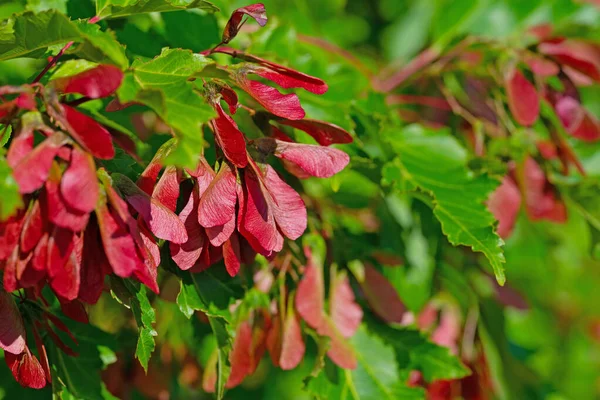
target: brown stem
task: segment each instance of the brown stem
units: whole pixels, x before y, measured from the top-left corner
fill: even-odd
[[[36,78],[34,79],[33,83],[38,83],[43,77],[58,61],[64,54],[74,43],[72,40],[71,42],[67,43],[59,52],[56,56],[54,56],[51,60]]]
[[[64,54],[74,43],[74,40],[66,44],[59,52],[56,56],[54,56],[46,66],[42,72],[36,76],[32,83],[38,83],[45,75],[58,61]],[[101,20],[99,16],[95,16],[88,20],[88,23],[94,24]]]

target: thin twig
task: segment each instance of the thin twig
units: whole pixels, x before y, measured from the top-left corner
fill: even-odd
[[[34,80],[33,83],[38,83],[43,77],[58,61],[64,54],[74,43],[74,41],[70,41],[72,42],[67,43],[59,52],[57,55],[52,58],[52,59]]]
[[[32,83],[38,83],[45,75],[58,61],[71,46],[76,42],[70,41],[61,49],[57,55],[53,57],[43,70],[35,78]],[[94,16],[88,20],[88,23],[94,24],[101,20],[99,16]]]

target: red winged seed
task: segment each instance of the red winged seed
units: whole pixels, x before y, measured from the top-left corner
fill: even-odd
[[[201,197],[198,212],[198,220],[200,224],[205,227],[213,227],[223,225],[229,222],[235,215],[235,209],[237,201],[237,186],[236,177],[234,173],[225,162],[217,174]]]
[[[566,96],[561,98],[556,102],[555,107],[557,113],[560,118],[562,123],[571,135],[579,139],[590,142],[594,142],[600,139],[600,122],[586,110],[583,107],[579,102],[571,97]]]
[[[52,269],[53,273],[50,279],[50,286],[57,295],[66,300],[71,301],[78,297],[80,285],[80,265],[76,258],[75,254],[73,252],[62,267]]]
[[[60,177],[56,175],[60,172],[56,168],[46,182],[45,186],[45,190],[40,198],[42,205],[47,211],[49,221],[60,227],[72,230],[78,232],[84,229],[89,219],[89,214],[72,208],[66,203],[59,189],[59,181]]]
[[[19,240],[23,225],[25,221],[25,210],[21,210],[16,213],[18,214],[12,216],[7,220],[0,223],[0,260],[4,260],[8,259],[19,242]]]
[[[306,350],[304,341],[302,336],[302,332],[299,320],[294,311],[293,307],[288,307],[287,313],[283,327],[282,337],[281,352],[279,362],[280,367],[284,370],[291,370],[297,367],[304,357],[305,351]]]
[[[26,346],[26,330],[18,308],[14,301],[13,296],[0,288],[0,319],[2,322],[0,325],[0,346],[5,352],[17,355],[23,352]]]
[[[115,151],[110,134],[103,126],[90,117],[69,106],[62,105],[64,112],[64,117],[68,123],[67,130],[77,141],[95,157],[102,159],[110,159],[114,157]]]
[[[154,198],[169,209],[174,212],[176,211],[178,196],[179,198],[181,175],[177,168],[173,166],[167,166],[163,174],[157,183],[152,193],[152,197]]]
[[[355,301],[355,297],[346,274],[341,273],[332,278],[330,290],[330,316],[337,329],[343,337],[348,338],[354,335],[361,322],[363,314],[361,307]]]
[[[258,64],[258,67],[251,66],[247,73],[252,73],[260,76],[275,83],[279,86],[285,88],[302,88],[310,92],[317,94],[324,94],[328,89],[327,84],[322,80],[313,76],[308,75],[288,67],[274,63],[256,56],[249,54],[240,52],[234,49],[227,47],[218,47],[212,52],[227,54],[251,63]]]
[[[526,209],[529,216],[532,220],[546,219],[558,223],[564,223],[567,217],[567,213],[565,204],[557,198],[554,187],[551,185],[540,166],[531,158],[527,158],[524,167],[523,186],[525,190],[524,196]]]
[[[254,250],[258,251],[262,248],[270,252],[273,251],[278,252],[282,250],[284,240],[282,234],[278,230],[274,215],[273,204],[266,199],[262,185],[254,174],[246,172],[245,181],[246,192],[244,193],[245,201],[242,224],[243,228],[242,232],[252,245],[254,239],[261,247]],[[247,238],[249,234],[253,240]]]
[[[81,280],[78,298],[83,301],[89,304],[95,304],[99,299],[102,293],[104,286],[104,276],[112,271],[112,269],[103,248],[98,225],[94,217],[84,232],[83,242],[84,240],[81,270]]]
[[[117,90],[123,79],[123,73],[118,67],[111,65],[100,65],[96,67],[72,76],[55,79],[51,83],[59,92],[66,93],[77,93],[93,99],[101,98],[109,96]]]
[[[45,226],[39,200],[35,200],[28,211],[22,229],[20,247],[21,252],[27,253],[36,247],[43,235]]]
[[[27,129],[23,128],[13,139],[9,148],[7,155],[7,163],[11,168],[15,168],[17,164],[33,150],[34,146],[34,138],[33,129]]]
[[[49,233],[45,232],[38,242],[36,247],[34,251],[32,262],[32,268],[37,271],[41,271],[46,272],[47,267],[48,255],[48,251]]]
[[[364,281],[360,283],[363,292],[368,303],[376,314],[387,323],[401,323],[406,309],[399,296],[398,293],[386,277],[373,267],[369,265],[365,265],[365,276]]]
[[[238,97],[235,91],[230,87],[226,85],[218,87],[223,100],[227,103],[229,110],[231,114],[235,114],[237,110],[238,106]]]
[[[230,238],[233,233],[235,229],[236,223],[236,219],[234,214],[231,219],[223,225],[207,228],[205,230],[207,235],[210,242],[213,246],[218,247],[222,245]]]
[[[546,42],[542,43],[538,46],[538,50],[542,53],[553,58],[558,62],[573,68],[578,71],[588,76],[597,82],[600,81],[600,49],[592,44],[576,40],[566,40],[558,42]]]
[[[349,156],[344,152],[340,150],[328,147],[296,143],[289,143],[276,140],[277,145],[275,155],[280,158],[294,164],[306,174],[317,177],[327,178],[332,176],[344,169],[350,160]]]
[[[322,269],[311,264],[306,267],[302,281],[298,285],[297,293],[295,299],[295,306],[298,313],[307,323],[311,327],[316,329],[322,325],[325,318],[324,313],[324,286],[322,273]]]
[[[106,205],[99,205],[96,209],[96,213],[104,250],[105,253],[114,273],[121,277],[129,277],[139,268],[141,268],[143,263],[137,252],[136,245],[126,226],[125,226],[115,218],[109,210]]]
[[[279,86],[286,89],[291,88],[302,88],[310,92],[317,94],[324,94],[328,89],[327,83],[319,79],[302,73],[276,64],[267,62],[268,68],[259,68],[251,71],[254,73],[270,81],[275,83]]]
[[[49,173],[52,166],[53,161],[64,142],[65,137],[61,134],[56,134],[46,139],[31,151],[27,156],[23,157],[17,165],[13,169],[13,176],[18,184],[21,193],[31,193],[40,188],[48,178]]]
[[[520,70],[513,68],[507,74],[505,78],[505,86],[507,94],[509,107],[514,117],[519,124],[526,126],[530,126],[534,124],[538,118],[539,114],[539,96],[533,84],[527,80]]]
[[[305,205],[299,194],[279,177],[276,171],[270,165],[266,165],[265,185],[266,189],[265,197],[271,206],[275,220],[280,231],[291,240],[295,240],[301,236],[306,229],[307,223],[307,213]]]
[[[337,329],[335,323],[326,316],[323,323],[317,330],[320,335],[329,337],[331,340],[330,348],[327,353],[328,356],[334,363],[342,368],[349,369],[355,369],[357,365],[357,361],[354,349],[350,344],[341,334]]]
[[[71,230],[58,227],[54,227],[48,239],[47,272],[49,277],[52,278],[60,274],[66,264],[71,256],[75,248],[75,235]]]
[[[240,384],[244,379],[248,375],[252,372],[252,328],[248,322],[244,321],[238,326],[230,355],[231,371],[226,387],[231,388]]]
[[[228,240],[223,243],[223,256],[226,269],[229,275],[233,277],[237,275],[240,269],[242,261],[241,258],[241,253],[239,239],[238,235],[235,233],[233,233]]]
[[[165,206],[154,199],[150,197],[125,176],[121,174],[115,173],[112,176],[114,184],[124,196],[127,201],[142,217],[154,235],[162,239],[177,243],[183,243],[187,241],[188,237],[184,225],[178,217],[170,210]]]
[[[283,94],[276,89],[260,82],[248,79],[245,76],[238,79],[239,86],[251,96],[269,112],[277,116],[291,120],[302,120],[305,116],[305,112],[301,105],[298,97],[295,93]]]
[[[243,19],[245,15],[255,19],[260,26],[265,26],[267,19],[265,6],[261,3],[257,3],[236,9],[231,16],[225,27],[222,38],[222,43],[225,44],[229,43],[232,39],[236,37],[244,22]]]
[[[99,186],[96,174],[95,164],[92,157],[75,146],[71,153],[71,158],[69,166],[62,176],[60,187],[63,200],[72,208],[84,212],[91,212],[95,208],[99,194]]]
[[[24,352],[18,355],[14,355],[10,353],[5,353],[5,360],[8,366],[11,370],[14,377],[17,382],[24,387],[27,387],[35,389],[42,389],[46,384],[45,373],[37,358],[30,353],[27,348]]]
[[[205,245],[205,236],[201,226],[198,222],[198,218],[199,188],[197,183],[191,193],[186,205],[179,215],[180,220],[184,223],[188,235],[188,239],[185,243],[179,244],[173,243],[169,243],[172,260],[183,270],[187,270],[193,267],[200,257]]]
[[[225,113],[220,104],[216,103],[214,105],[216,112],[217,110],[218,117],[212,121],[212,125],[216,140],[219,146],[223,151],[227,159],[231,161],[236,166],[242,168],[247,165],[247,157],[246,144],[244,136],[233,119]]]
[[[511,177],[506,176],[503,180],[502,184],[490,195],[488,202],[488,208],[499,222],[497,229],[497,233],[503,238],[507,238],[512,232],[521,204],[521,195],[517,186]]]
[[[320,144],[324,146],[328,146],[332,144],[344,144],[353,142],[352,136],[341,127],[321,121],[306,119],[297,121],[282,119],[277,119],[278,123],[285,125],[304,131],[311,136]]]

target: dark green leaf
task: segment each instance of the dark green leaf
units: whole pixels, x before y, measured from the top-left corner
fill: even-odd
[[[219,10],[209,2],[204,0],[96,0],[96,15],[103,18],[115,18],[127,16],[135,14],[154,12],[162,12],[175,11],[189,9],[204,9],[213,12]]]
[[[103,354],[116,348],[117,344],[113,336],[91,325],[77,323],[66,319],[64,321],[77,339],[78,343],[76,350],[80,356],[74,357],[68,356],[55,346],[52,341],[46,341],[46,347],[48,351],[51,365],[58,379],[53,388],[59,398],[88,399],[92,400],[101,399],[115,399],[108,392],[102,382],[100,374],[105,365],[103,361]]]
[[[406,328],[398,329],[383,324],[369,317],[369,330],[376,334],[388,344],[395,348],[397,352],[408,353],[410,361],[410,369],[415,369],[421,371],[426,381],[429,382],[441,379],[449,380],[462,378],[470,374],[469,369],[455,356],[451,354],[448,348],[442,347],[435,344],[426,339],[423,334],[416,330]]]
[[[190,318],[195,310],[200,310],[206,314],[216,339],[219,351],[217,365],[217,381],[216,392],[219,399],[223,398],[225,385],[230,372],[229,355],[231,348],[231,336],[227,329],[230,317],[228,308],[231,302],[241,297],[241,293],[214,276],[210,269],[194,275],[186,271],[176,271],[181,280],[180,292],[177,298],[177,304],[186,317]]]
[[[65,44],[70,41],[81,41],[81,33],[77,26],[65,16],[55,11],[50,11],[37,14],[27,12],[4,21],[0,22],[0,60],[4,60],[21,57],[39,57],[44,54],[48,47],[63,44]]]
[[[208,49],[220,42],[220,30],[214,15],[203,15],[195,12],[177,11],[179,12],[166,13],[162,16],[165,26],[165,35],[171,47],[190,49],[195,52],[199,52]]]
[[[333,377],[329,377],[325,369],[315,378],[309,381],[306,388],[309,392],[318,399],[377,400],[416,399],[425,399],[425,391],[421,388],[409,388],[400,378],[394,352],[390,346],[377,337],[368,334],[363,326],[352,338],[351,342],[356,350],[358,365],[354,371],[343,370],[336,367],[333,373]]]
[[[59,11],[63,13],[67,13],[67,0],[27,0],[27,9],[28,9],[37,13],[48,10],[54,9]]]
[[[35,14],[28,12],[18,15],[0,23],[0,61],[16,58],[25,57],[35,58],[43,56],[48,48],[59,45],[64,45],[72,41],[78,44],[72,51],[89,60],[101,62],[109,62],[124,68],[129,64],[123,48],[110,33],[101,31],[97,25],[92,25],[85,22],[73,22],[66,16],[54,10]]]

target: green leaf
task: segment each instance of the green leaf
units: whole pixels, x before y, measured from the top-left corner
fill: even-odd
[[[178,141],[178,146],[167,159],[165,163],[191,167],[197,162],[197,155],[201,152],[203,142],[201,126],[216,115],[213,109],[205,102],[203,97],[194,89],[194,84],[188,81],[196,73],[212,62],[203,56],[185,50],[175,49],[164,49],[160,56],[145,63],[134,64],[132,73],[127,74],[118,92],[119,98],[123,103],[137,101],[151,108],[170,126],[175,130]]]
[[[12,170],[8,165],[5,157],[4,156],[4,149],[0,147],[0,193],[2,193],[0,197],[0,222],[11,216],[18,208],[22,206],[22,202],[18,186],[12,175]]]
[[[486,2],[481,0],[467,1],[435,0],[436,13],[432,22],[432,33],[437,45],[442,47],[446,45],[457,35],[463,32],[475,18],[482,9]]]
[[[352,338],[351,342],[356,351],[358,364],[356,370],[343,370],[336,367],[333,371],[327,367],[315,378],[309,381],[306,388],[309,392],[318,399],[377,400],[415,399],[425,399],[425,391],[421,388],[408,388],[400,376],[393,349],[379,338],[368,334],[363,325]]]
[[[425,380],[429,382],[442,379],[449,380],[462,378],[470,374],[470,370],[455,356],[451,354],[448,348],[436,345],[424,337],[423,334],[416,330],[407,328],[397,329],[368,317],[367,319],[369,330],[373,332],[400,353],[408,354],[410,362],[409,369],[415,369],[421,371]]]
[[[228,319],[228,308],[232,302],[243,297],[244,293],[235,286],[227,284],[220,279],[210,270],[207,270],[197,274],[193,274],[183,271],[176,271],[181,280],[180,287],[180,292],[177,298],[177,304],[186,317],[190,318],[195,310],[199,310],[210,316],[218,317]]]
[[[195,52],[199,52],[207,49],[219,43],[221,32],[214,15],[204,15],[194,12],[179,11],[179,12],[166,13],[162,16],[165,26],[165,36],[169,43],[170,47],[190,49]]]
[[[137,324],[139,328],[152,328],[152,324],[156,322],[155,312],[147,296],[146,286],[140,284],[139,287],[134,293],[131,304],[135,319]],[[128,285],[131,292],[133,285]]]
[[[150,359],[151,355],[155,348],[155,341],[154,337],[156,333],[153,329],[145,327],[140,330],[140,331],[136,347],[136,351],[135,355],[146,372],[147,372],[149,359]]]
[[[218,11],[218,8],[209,2],[204,0],[96,0],[96,15],[102,18],[114,18],[123,17],[135,14],[154,12],[162,12],[175,11],[189,9],[203,9],[212,12]]]
[[[10,139],[12,135],[12,126],[10,125],[6,125],[0,124],[0,147],[4,147],[8,142]]]
[[[106,353],[107,349],[114,350],[117,346],[114,336],[91,325],[78,323],[66,319],[62,320],[77,339],[78,344],[76,350],[80,356],[74,357],[66,355],[49,340],[45,342],[53,372],[58,379],[53,388],[59,398],[88,399],[92,400],[101,399],[115,399],[106,390],[102,381],[100,374],[105,365],[103,358]],[[57,333],[64,336],[62,332]]]
[[[44,13],[35,14],[31,12],[27,12],[9,19],[0,23],[0,61],[20,57],[38,57],[42,56],[48,47],[57,45],[64,44],[70,41],[81,41],[81,33],[77,26],[65,16],[55,11],[42,12]]]
[[[139,333],[135,355],[146,372],[147,372],[148,364],[151,355],[155,348],[155,337],[157,333],[154,329],[153,325],[156,321],[155,311],[148,298],[146,286],[116,278],[112,278],[113,282],[120,282],[115,285],[122,287],[121,294],[123,304],[129,303],[138,327]]]
[[[151,355],[155,348],[155,342],[154,337],[157,334],[152,325],[156,322],[155,312],[146,294],[146,287],[143,285],[139,285],[139,290],[136,291],[131,303],[132,308],[139,330],[139,335],[135,355],[138,359],[146,372],[147,372],[148,364]]]
[[[116,65],[123,69],[129,67],[129,61],[126,56],[124,47],[117,41],[112,31],[102,31],[98,25],[87,23],[88,22],[75,22],[81,32],[82,36],[85,40],[77,47],[75,51],[77,55],[88,60],[98,62],[111,63]]]
[[[18,15],[0,23],[0,61],[23,57],[36,58],[44,56],[45,52],[51,47],[65,44],[72,41],[79,44],[71,52],[89,60],[99,62],[109,62],[124,68],[129,65],[123,48],[110,33],[101,31],[99,27],[82,21],[78,22],[71,21],[68,17],[54,10],[36,14],[29,12]]]
[[[27,0],[27,9],[37,13],[48,10],[54,9],[58,11],[63,13],[67,13],[67,0]]]
[[[400,132],[389,132],[385,135],[398,156],[394,161],[386,165],[382,172],[384,183],[395,182],[395,187],[402,191],[419,189],[431,195],[434,201],[434,214],[440,222],[444,233],[452,245],[465,245],[471,247],[474,251],[481,252],[487,257],[500,284],[504,284],[505,278],[503,265],[505,261],[502,249],[503,241],[495,232],[495,219],[484,203],[490,194],[499,184],[497,180],[485,175],[475,176],[467,167],[467,153],[447,131],[429,131],[417,125],[413,125]]]
[[[59,66],[53,71],[52,75],[49,79],[50,81],[59,78],[72,76],[83,72],[93,68],[97,66],[97,63],[82,59],[77,59],[73,60],[68,60],[64,62],[61,62]]]
[[[192,316],[195,310],[200,310],[206,314],[218,344],[217,377],[216,392],[219,399],[223,398],[225,385],[230,372],[229,355],[232,346],[231,337],[227,329],[230,320],[229,309],[230,303],[241,297],[241,293],[217,278],[210,270],[195,274],[180,270],[176,272],[180,279],[180,291],[176,301],[183,314],[188,318]]]

